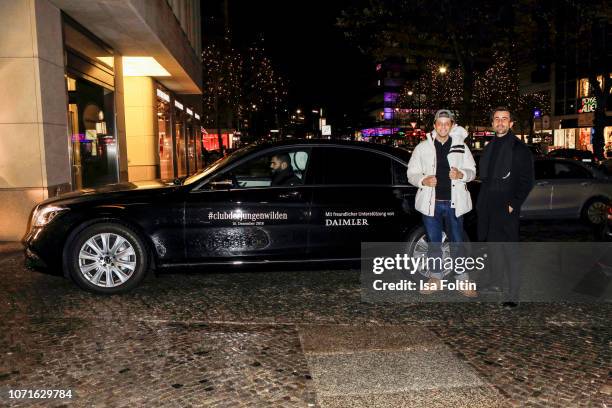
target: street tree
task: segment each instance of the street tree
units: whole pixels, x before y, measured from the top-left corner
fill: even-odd
[[[403,86],[399,96],[399,107],[404,108],[416,109],[419,112],[420,118],[426,125],[432,123],[434,111],[441,108],[452,110],[457,113],[457,120],[462,120],[460,112],[462,104],[464,91],[463,70],[459,67],[446,67],[440,61],[430,60],[425,63],[421,74],[415,82],[408,82]],[[444,67],[443,72],[439,72],[441,67]]]
[[[251,118],[251,126],[257,125],[253,121],[258,119],[262,123],[273,124],[278,128],[278,114],[286,101],[287,95],[287,88],[286,83],[282,76],[276,71],[271,60],[266,54],[263,45],[253,45],[246,50],[246,54],[243,72],[242,95],[240,106],[243,114]]]
[[[240,109],[242,74],[242,59],[239,53],[231,47],[229,39],[226,37],[218,41],[210,41],[204,44],[202,55],[203,79],[203,121],[206,127],[214,127],[217,131],[220,149],[223,149],[221,127],[230,127],[233,122],[240,114]]]

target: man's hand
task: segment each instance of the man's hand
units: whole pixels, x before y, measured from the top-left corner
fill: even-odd
[[[451,180],[455,180],[462,179],[464,175],[463,174],[461,171],[454,167],[452,167],[449,173],[449,177]]]
[[[513,208],[510,206],[508,206],[508,210],[510,214],[513,212]]]
[[[426,177],[422,180],[422,184],[429,187],[435,187],[437,184],[437,180],[436,176],[431,175]]]

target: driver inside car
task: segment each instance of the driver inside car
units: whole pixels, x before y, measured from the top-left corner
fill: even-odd
[[[281,153],[273,155],[271,158],[270,167],[272,173],[271,186],[292,186],[301,184],[300,178],[295,174],[291,165],[291,159],[288,153]]]

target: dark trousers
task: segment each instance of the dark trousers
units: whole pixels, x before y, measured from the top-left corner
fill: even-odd
[[[506,202],[498,197],[493,196],[494,201],[489,206],[483,205],[478,211],[478,240],[490,243],[490,254],[488,272],[481,281],[480,286],[497,286],[504,289],[504,276],[508,278],[509,290],[504,295],[505,300],[518,302],[521,283],[521,262],[519,251],[519,225],[520,209],[514,209],[513,213],[508,213]]]
[[[508,292],[504,292],[504,300],[518,302],[521,283],[521,261],[517,243],[501,243],[490,243],[489,250],[489,260],[490,266],[488,269],[488,273],[481,284],[485,286],[493,286],[504,287],[504,274],[508,280]]]

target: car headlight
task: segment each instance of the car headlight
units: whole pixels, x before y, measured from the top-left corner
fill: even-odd
[[[33,214],[31,223],[32,227],[41,227],[46,225],[54,219],[58,215],[63,212],[69,210],[64,207],[53,206],[37,207]]]

